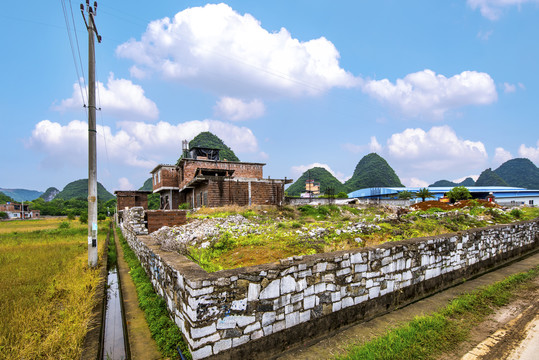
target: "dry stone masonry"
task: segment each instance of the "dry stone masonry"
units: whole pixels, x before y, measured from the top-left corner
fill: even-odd
[[[208,273],[178,253],[163,251],[152,237],[137,234],[138,230],[132,227],[133,222],[123,221],[123,234],[138,256],[150,277],[156,290],[166,301],[171,315],[187,340],[194,359],[201,359],[212,356],[217,359],[264,358],[277,354],[297,342],[328,333],[344,325],[380,314],[423,295],[448,286],[454,281],[473,275],[513,257],[536,248],[539,243],[539,220],[490,227],[434,237],[413,239],[354,250],[289,258],[276,263]]]

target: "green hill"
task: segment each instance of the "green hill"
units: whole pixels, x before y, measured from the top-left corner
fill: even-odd
[[[56,188],[54,187],[50,187],[39,197],[42,198],[47,202],[53,200],[60,191]]]
[[[42,193],[42,192],[34,190],[20,189],[0,189],[0,193],[1,192],[13,199],[14,201],[18,202],[27,201],[31,201],[39,197]]]
[[[375,153],[371,153],[363,157],[356,166],[353,176],[344,184],[348,193],[362,188],[379,187],[403,187],[403,185],[394,171],[384,159]]]
[[[458,186],[475,186],[476,182],[471,177],[467,177],[467,178],[458,184]]]
[[[55,199],[69,200],[75,198],[81,198],[88,199],[88,179],[81,179],[72,182],[66,185],[63,190],[56,195]],[[98,196],[98,200],[103,201],[107,201],[115,198],[115,196],[106,190],[101,183],[98,182],[97,187]]]
[[[198,147],[217,149],[220,149],[219,156],[221,160],[225,159],[229,161],[240,161],[233,151],[218,137],[210,132],[202,132],[189,142],[189,148]],[[177,163],[179,163],[180,157]]]
[[[466,179],[459,183],[456,183],[451,181],[445,180],[440,180],[428,186],[431,187],[445,187],[466,186],[475,186],[475,182],[471,177],[467,177]]]
[[[12,198],[6,195],[2,192],[0,192],[0,204],[4,204],[8,202],[16,202]]]
[[[146,180],[141,188],[139,188],[139,190],[144,191],[152,191],[153,189],[153,184],[152,179],[151,177]]]
[[[458,186],[456,183],[448,180],[439,180],[434,183],[429,185],[429,187],[453,187]]]
[[[333,188],[335,195],[342,191],[346,193],[345,186],[328,171],[326,169],[319,167],[314,167],[303,173],[300,178],[287,188],[287,194],[290,196],[299,196],[303,192],[305,192],[305,188],[306,180],[310,178],[316,182],[320,182],[320,190],[323,194],[328,187]]]
[[[505,162],[493,172],[499,175],[509,186],[520,187],[530,189],[539,189],[539,168],[527,158],[516,158]]]
[[[477,186],[509,186],[499,175],[494,172],[489,168],[488,168],[481,173],[475,184]]]

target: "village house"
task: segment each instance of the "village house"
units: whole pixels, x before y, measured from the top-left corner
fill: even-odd
[[[153,192],[160,194],[161,204],[160,209],[177,209],[181,204],[186,203],[193,208],[232,205],[246,206],[255,205],[281,205],[284,200],[284,185],[292,182],[292,179],[263,179],[263,169],[264,163],[229,161],[220,158],[219,149],[195,147],[188,150],[184,149],[183,155],[177,165],[160,164],[151,171],[153,187]]]
[[[40,210],[30,210],[28,205],[16,203],[8,202],[5,204],[0,204],[0,212],[5,212],[8,216],[9,219],[23,219],[36,218],[40,216]]]

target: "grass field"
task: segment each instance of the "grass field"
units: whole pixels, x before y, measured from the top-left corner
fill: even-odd
[[[87,263],[87,225],[74,221],[68,222],[63,219],[0,222],[0,312],[0,359],[75,359],[80,357],[82,343],[86,332],[92,306],[92,297],[98,282],[99,269],[89,269]],[[99,242],[99,257],[101,262],[107,229],[104,222],[100,225]]]

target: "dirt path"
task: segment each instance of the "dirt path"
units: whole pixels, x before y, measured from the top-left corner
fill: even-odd
[[[350,326],[328,337],[311,340],[295,347],[277,357],[280,360],[300,360],[331,359],[338,355],[345,354],[348,347],[353,344],[360,344],[370,340],[401,324],[411,321],[415,316],[429,314],[447,305],[450,300],[463,293],[472,291],[478,288],[501,280],[508,276],[529,270],[539,264],[539,252],[525,259],[461,284],[392,312],[378,317],[366,322]],[[494,323],[490,325],[485,324],[482,332],[473,335],[470,341],[456,354],[449,354],[443,359],[458,359],[498,328]],[[516,316],[527,306],[515,304],[514,308],[505,313],[506,323]],[[529,295],[531,299],[537,295]],[[511,318],[510,314],[514,314]]]
[[[124,253],[115,230],[114,233],[114,242],[115,240],[118,255],[117,259],[123,300],[128,333],[129,344],[130,344],[131,359],[136,360],[154,360],[162,358],[155,342],[152,338],[143,312],[139,307],[135,286],[129,274],[129,268],[124,259]]]
[[[537,279],[524,290],[519,292],[513,301],[509,304],[499,309],[486,320],[473,329],[467,342],[463,343],[455,353],[444,356],[442,360],[458,359],[467,360],[474,360],[479,359],[486,360],[509,359],[524,359],[530,347],[529,342],[523,342],[527,337],[531,330],[535,329],[532,324],[537,323],[539,311],[539,303],[536,301],[539,296],[539,279]],[[534,356],[529,359],[534,359],[538,357]],[[536,337],[537,344],[536,348],[539,344]]]

